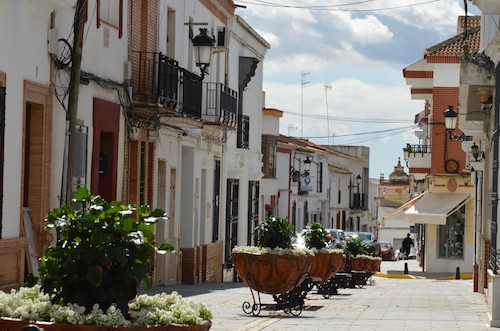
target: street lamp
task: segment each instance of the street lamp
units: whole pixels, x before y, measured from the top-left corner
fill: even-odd
[[[475,160],[476,161],[480,161],[484,160],[485,156],[485,155],[484,151],[480,151],[480,150],[479,146],[476,145],[474,141],[473,146],[471,146],[471,153]]]
[[[210,64],[212,49],[214,42],[212,38],[207,35],[207,28],[200,28],[200,34],[192,38],[192,43],[194,48],[195,56],[195,62],[197,67],[200,67],[201,75],[201,81],[204,78],[206,71]]]
[[[292,180],[295,181],[299,181],[300,177],[307,177],[310,175],[310,171],[311,163],[313,163],[313,156],[305,156],[307,157],[303,161],[295,156],[294,155],[294,159],[304,164],[304,170],[302,173],[298,170],[293,169],[292,167]]]
[[[463,133],[461,135],[457,135],[452,132],[456,129],[457,123],[457,118],[458,114],[454,109],[454,108],[451,104],[443,113],[445,122],[445,126],[446,130],[449,134],[449,136],[450,140],[455,141],[461,140],[462,141],[470,141],[472,140],[472,136],[468,136]]]
[[[312,159],[310,159],[310,156],[306,156],[306,159],[303,161],[304,165],[304,177],[305,177],[309,176],[310,166],[311,168]]]
[[[359,186],[361,183],[362,179],[360,175],[358,174],[356,177],[356,182],[358,189],[358,194],[359,192]]]
[[[404,159],[406,163],[406,167],[408,167],[408,164],[411,152],[411,145],[407,143],[406,147],[404,148],[403,149],[404,155]]]
[[[373,199],[377,200],[381,200],[384,199],[387,191],[385,187],[378,189],[378,196]]]

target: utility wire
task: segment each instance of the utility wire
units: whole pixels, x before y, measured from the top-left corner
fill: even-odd
[[[344,4],[322,5],[288,5],[275,3],[267,1],[259,0],[252,0],[256,2],[257,3],[253,3],[243,0],[237,2],[241,2],[263,6],[276,7],[292,8],[299,9],[303,9],[326,8],[346,6],[361,4],[369,2],[373,2],[376,0],[365,0],[354,2]]]
[[[332,120],[349,122],[372,123],[407,123],[411,121],[407,119],[383,119],[375,118],[377,119],[365,118],[359,118],[343,117],[329,116],[317,114],[303,114],[304,117],[320,119],[328,119]],[[298,116],[302,116],[301,113],[286,111],[284,113],[289,115]]]
[[[248,1],[242,0],[237,1],[249,5],[264,6],[276,8],[285,8],[300,9],[304,9],[318,11],[337,11],[342,12],[346,11],[353,12],[372,12],[385,11],[406,8],[418,6],[427,4],[442,1],[440,0],[431,0],[410,4],[398,6],[388,7],[383,8],[361,9],[334,8],[324,8],[320,7],[320,8],[308,6],[302,6],[275,4],[271,3],[267,4],[261,3],[253,3]],[[347,6],[346,4],[342,6]]]
[[[417,125],[410,125],[412,126],[401,127],[390,129],[375,131],[363,132],[348,134],[337,135],[327,136],[315,136],[305,137],[303,138],[310,139],[317,139],[328,138],[333,136],[334,138],[341,137],[355,136],[372,134],[383,133],[394,131],[403,132],[417,127]]]
[[[402,130],[388,134],[385,134],[378,136],[367,138],[366,139],[353,141],[340,143],[340,145],[358,145],[367,142],[371,142],[371,141],[383,139],[389,137],[398,135],[405,132],[410,131],[410,129],[405,129],[407,130]],[[325,139],[329,137],[319,137],[317,138],[313,138],[316,139]],[[336,138],[340,136],[334,136]],[[349,135],[344,135],[347,136]]]

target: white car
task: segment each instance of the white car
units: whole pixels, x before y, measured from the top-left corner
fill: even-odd
[[[298,233],[296,233],[296,234],[292,240],[292,246],[295,248],[305,248],[305,244],[304,239],[301,234],[300,232]]]

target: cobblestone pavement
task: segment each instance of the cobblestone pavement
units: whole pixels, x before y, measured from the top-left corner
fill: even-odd
[[[500,330],[495,328],[489,328],[486,300],[482,294],[474,293],[471,280],[440,280],[427,278],[405,279],[380,277],[374,276],[369,281],[374,282],[361,288],[339,289],[339,294],[326,299],[317,293],[315,288],[307,294],[305,308],[299,316],[290,316],[281,311],[263,310],[258,317],[244,313],[241,305],[246,301],[253,303],[250,289],[241,283],[231,283],[154,287],[154,292],[171,292],[175,290],[187,298],[207,303],[214,315],[211,330],[289,330],[364,330],[382,330],[386,331],[407,330],[471,331],[480,330]],[[274,304],[272,296],[262,293],[261,302],[267,304]]]

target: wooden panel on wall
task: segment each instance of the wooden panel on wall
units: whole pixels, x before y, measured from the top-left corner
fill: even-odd
[[[13,288],[18,288],[24,284],[25,254],[28,243],[27,238],[15,238],[13,239],[6,239],[0,240],[0,264],[3,268],[0,268],[0,290],[4,291],[8,291]]]

